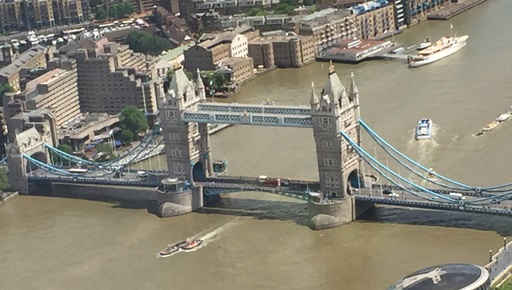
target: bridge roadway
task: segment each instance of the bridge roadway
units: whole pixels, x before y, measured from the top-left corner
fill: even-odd
[[[353,195],[356,199],[356,200],[369,201],[380,204],[416,208],[432,209],[476,213],[490,214],[512,216],[512,201],[508,200],[503,201],[498,204],[488,205],[483,206],[479,205],[471,205],[466,203],[479,198],[476,196],[466,196],[464,202],[465,203],[451,203],[443,202],[443,199],[431,196],[429,194],[420,192],[418,194],[428,199],[418,197],[404,190],[394,190],[392,191],[400,196],[396,197],[392,197],[382,192],[384,191],[377,188],[362,188],[360,189],[353,189]]]
[[[127,168],[123,168],[119,170],[124,175],[117,179],[112,171],[111,173],[105,170],[89,171],[86,175],[73,178],[73,176],[61,175],[42,170],[42,169],[33,170],[32,175],[28,178],[41,180],[46,178],[50,180],[59,177],[59,180],[67,180],[73,183],[78,183],[81,181],[89,179],[96,180],[102,180],[101,183],[107,183],[110,181],[114,184],[118,184],[120,180],[124,183],[131,182],[139,183],[148,181],[152,175],[165,175],[167,171],[149,170],[142,170],[148,173],[149,177],[139,177],[137,172],[141,170]],[[195,181],[202,182],[207,182],[237,184],[243,186],[246,184],[251,184],[255,186],[261,185],[258,177],[232,176],[218,176]],[[304,180],[300,180],[281,178],[281,184],[294,190],[301,190],[320,191],[320,186],[318,181]],[[477,193],[474,191],[460,191],[441,189],[428,189],[434,192],[441,194],[458,193],[468,196],[477,196],[484,197],[493,196],[492,194],[482,193]],[[372,184],[373,190],[380,190],[389,189],[393,191],[402,191],[402,188],[394,185],[376,184]],[[67,170],[67,167],[58,166],[59,169]],[[152,185],[156,182],[149,182]],[[412,188],[407,188],[411,190]]]

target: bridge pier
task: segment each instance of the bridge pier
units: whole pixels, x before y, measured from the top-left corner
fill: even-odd
[[[329,200],[328,203],[320,203],[312,201],[308,201],[309,223],[309,227],[314,230],[318,230],[330,228],[338,226],[349,223],[355,219],[353,218],[354,204],[352,198],[348,197],[346,198]]]
[[[309,227],[314,230],[320,230],[335,227],[352,222],[362,215],[374,209],[375,206],[373,202],[367,201],[358,201],[353,197],[349,197],[342,199],[337,199],[329,200],[328,203],[320,203],[309,200],[308,204],[309,222]]]
[[[157,215],[161,217],[169,217],[176,216],[188,213],[196,210],[203,207],[203,189],[201,185],[197,187],[192,187],[186,190],[178,192],[158,192],[157,199],[158,204]]]

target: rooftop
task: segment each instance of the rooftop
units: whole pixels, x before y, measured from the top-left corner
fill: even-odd
[[[170,61],[177,58],[178,56],[182,54],[191,47],[195,45],[195,43],[191,43],[183,46],[180,46],[171,50],[169,50],[163,54],[159,56],[159,59],[162,60],[166,61]]]
[[[0,76],[7,77],[9,77],[13,74],[19,72],[20,69],[28,62],[36,56],[40,54],[44,54],[45,48],[39,45],[37,45],[32,47],[22,54],[21,54],[19,58],[15,59],[12,63],[5,67],[0,70]]]
[[[119,122],[119,117],[115,115],[109,115],[105,113],[84,113],[86,114],[81,114],[66,123],[60,128],[58,133],[59,139],[65,137],[63,136],[68,136],[74,139],[83,139],[89,135],[90,130],[97,131],[107,126],[111,126],[115,123]]]
[[[343,40],[339,43],[333,46],[326,49],[325,52],[327,55],[352,53],[353,54],[365,51],[375,46],[385,43],[387,41],[373,40],[365,40],[351,39],[349,40]]]
[[[484,284],[489,278],[489,273],[482,266],[467,264],[445,264],[430,267],[414,272],[387,289],[388,290],[450,290],[475,289]]]
[[[37,89],[37,85],[40,84],[45,84],[47,85],[56,80],[62,75],[67,73],[67,71],[63,69],[57,68],[53,70],[48,72],[44,74],[27,83],[26,86],[25,91],[22,93],[29,93]],[[29,99],[28,95],[26,99]],[[34,97],[36,96],[31,96]]]

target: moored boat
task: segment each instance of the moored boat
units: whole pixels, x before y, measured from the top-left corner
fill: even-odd
[[[490,131],[496,128],[499,124],[499,122],[495,121],[494,121],[490,123],[483,128],[483,131]]]
[[[169,246],[163,250],[159,252],[159,256],[162,257],[167,257],[177,252],[184,246],[187,244],[187,241],[183,241]]]
[[[418,47],[417,46],[417,50],[422,50],[427,48],[431,46],[433,44],[429,41],[428,37],[427,37],[424,42],[420,43]]]
[[[469,38],[468,34],[463,36],[455,37],[443,37],[428,47],[419,51],[417,55],[408,57],[408,61],[409,67],[418,67],[424,65],[429,64],[453,54],[461,49],[466,46],[467,40]]]
[[[416,140],[430,139],[432,136],[432,123],[430,119],[426,118],[422,118],[418,123],[415,136]]]
[[[501,122],[506,121],[510,116],[511,115],[510,112],[507,112],[502,114],[494,121]]]

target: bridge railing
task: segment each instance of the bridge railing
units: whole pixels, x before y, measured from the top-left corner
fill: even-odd
[[[78,177],[69,178],[65,177],[60,177],[38,176],[29,176],[26,178],[30,181],[47,181],[67,183],[97,184],[114,185],[136,186],[149,187],[155,187],[159,185],[159,182],[147,181],[137,180],[133,180],[113,179],[115,178],[109,179],[98,179]]]

